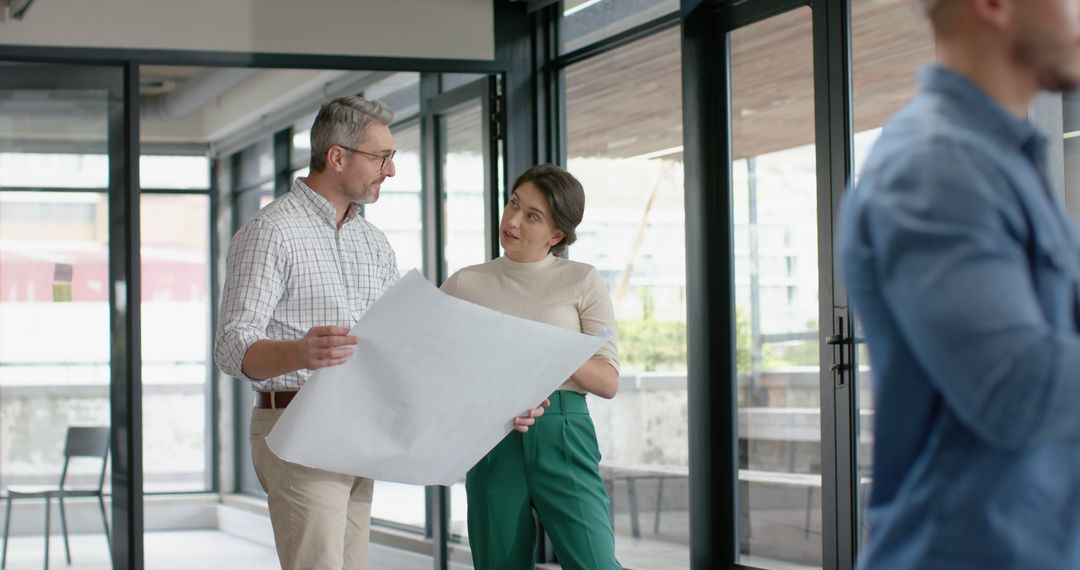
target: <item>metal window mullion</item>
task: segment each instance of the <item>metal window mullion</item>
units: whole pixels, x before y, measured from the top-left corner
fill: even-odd
[[[250,457],[243,452],[249,449],[248,428],[242,420],[249,411],[245,409],[251,403],[245,403],[244,393],[248,387],[239,381],[232,381],[232,427],[234,439],[233,452],[234,474],[234,489],[240,492],[245,492],[244,479],[245,456]],[[241,225],[240,198],[240,174],[242,163],[240,150],[222,160],[230,160],[229,177],[230,187],[228,191],[231,204],[231,212],[230,233],[236,233]],[[250,397],[246,400],[250,402]]]
[[[209,263],[208,282],[210,306],[209,311],[209,332],[206,346],[208,362],[206,373],[207,420],[205,426],[210,438],[210,447],[205,464],[210,468],[208,485],[212,492],[221,492],[220,460],[221,438],[218,428],[221,412],[220,402],[218,397],[219,381],[213,347],[218,317],[217,310],[219,300],[218,289],[219,276],[218,261],[221,255],[217,227],[220,211],[218,203],[220,190],[218,176],[218,160],[209,160],[210,178],[208,224],[209,233],[208,256]]]
[[[672,27],[677,26],[680,22],[682,14],[678,11],[674,11],[651,20],[557,57],[554,63],[556,68],[562,68],[613,50]],[[556,55],[559,48],[557,40],[555,45]]]
[[[536,92],[539,113],[537,134],[539,138],[537,147],[543,153],[538,162],[551,162],[566,166],[566,139],[565,88],[563,80],[565,66],[557,64],[559,57],[561,15],[560,6],[552,6],[547,8],[537,16],[540,21],[536,34],[538,41],[536,48],[537,60],[537,74],[542,80],[538,82]]]
[[[688,379],[690,470],[690,541],[691,567],[695,570],[709,570],[734,567],[737,555],[737,438],[735,377],[736,371],[733,236],[734,225],[731,200],[730,77],[728,34],[718,31],[718,22],[705,3],[694,0],[682,0],[682,60],[687,277]]]
[[[713,2],[713,11],[719,15],[722,28],[729,30],[745,27],[774,17],[804,6],[812,7],[822,4],[820,0],[816,2],[809,0],[752,0],[741,2],[726,2],[717,0]]]
[[[137,64],[128,63],[122,66],[123,74],[121,84],[110,90],[108,128],[110,166],[109,185],[109,286],[111,339],[110,382],[112,520],[111,544],[113,568],[141,570],[143,566],[143,516],[141,334],[140,317],[141,311],[139,167],[139,72]]]
[[[842,196],[851,176],[852,146],[850,27],[850,0],[817,0],[813,6],[814,87],[817,179],[818,192],[819,320],[823,337],[831,333],[850,337],[850,315],[839,269],[837,235],[834,231]],[[854,367],[833,369],[833,364],[854,363],[854,344],[843,344],[833,347],[822,341],[820,356],[822,486],[822,542],[824,568],[831,570],[850,570],[854,566],[857,526],[857,482],[855,428],[856,409]]]
[[[420,135],[421,143],[420,164],[422,176],[422,214],[423,218],[424,270],[428,278],[439,285],[445,280],[443,221],[443,204],[441,186],[440,131],[439,119],[431,107],[430,102],[439,92],[439,76],[433,73],[422,73],[420,80],[420,98],[421,104]],[[448,566],[449,516],[449,490],[442,486],[427,486],[425,490],[425,536],[432,541],[433,569],[446,570]]]
[[[277,198],[289,192],[292,182],[291,174],[292,170],[292,126],[274,133],[272,146],[274,169],[274,194]]]
[[[499,112],[497,77],[490,75],[487,79],[488,92],[486,96],[481,98],[482,159],[484,170],[484,213],[487,237],[485,250],[485,259],[489,260],[498,257],[500,251],[499,228],[499,207],[498,168],[499,162],[496,154],[499,148],[501,112]]]
[[[421,147],[422,194],[424,239],[425,250],[424,254],[426,275],[436,284],[441,284],[445,278],[442,261],[444,244],[443,227],[443,202],[441,194],[441,176],[442,166],[439,157],[440,146],[438,142],[439,130],[437,123],[438,117],[430,107],[429,100],[438,93],[438,78],[436,74],[421,74],[421,96],[422,118],[420,127]]]

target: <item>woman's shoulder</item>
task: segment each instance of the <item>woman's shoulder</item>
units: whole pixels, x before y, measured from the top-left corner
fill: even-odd
[[[563,273],[582,279],[592,278],[594,276],[599,276],[599,270],[594,266],[588,263],[562,258],[557,258],[551,267],[556,270]]]
[[[456,271],[448,277],[441,287],[445,291],[450,292],[455,291],[460,287],[462,283],[467,284],[474,283],[476,279],[494,272],[493,261],[464,267]]]
[[[499,260],[491,260],[486,262],[478,264],[467,266],[456,271],[452,276],[453,277],[468,276],[493,273],[498,271],[497,262]]]
[[[498,297],[505,293],[507,280],[504,270],[496,260],[465,267],[455,272],[442,286],[443,291],[453,296],[486,306],[490,306],[489,303],[493,297]]]

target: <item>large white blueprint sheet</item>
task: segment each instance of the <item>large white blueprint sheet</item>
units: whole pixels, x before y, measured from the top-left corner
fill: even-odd
[[[315,371],[280,417],[266,441],[272,451],[287,461],[335,472],[416,485],[452,485],[512,429],[512,418],[539,404],[601,347],[606,340],[507,315],[443,294],[414,270],[405,276],[370,307],[350,333],[359,339],[352,356],[344,364]]]

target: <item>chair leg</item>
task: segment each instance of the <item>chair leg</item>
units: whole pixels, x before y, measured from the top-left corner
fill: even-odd
[[[811,512],[813,494],[814,486],[807,486],[807,496],[804,531],[804,539],[808,539],[810,534]]]
[[[6,555],[10,526],[10,519],[12,503],[12,499],[9,493],[7,499],[7,503],[5,511],[5,521],[3,541],[2,554],[0,557],[0,570],[6,567]]]
[[[48,570],[49,552],[49,541],[51,528],[50,527],[50,521],[51,505],[50,498],[46,497],[45,504],[45,522],[44,541],[45,545],[44,560],[44,566],[45,570]]]
[[[654,534],[658,534],[660,527],[660,518],[662,510],[662,501],[663,485],[665,477],[659,475],[657,485],[657,495],[656,508],[654,518]]]
[[[62,523],[62,529],[65,549],[66,561],[68,565],[71,565],[71,560],[68,536],[66,524],[66,516],[65,509],[62,497],[58,496],[59,509]]]
[[[107,519],[103,498],[101,495],[98,495],[98,500],[103,522],[103,526],[109,554],[111,560],[111,544],[110,531]]]

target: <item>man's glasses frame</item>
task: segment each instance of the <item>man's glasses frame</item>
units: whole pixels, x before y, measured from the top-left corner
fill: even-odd
[[[379,168],[380,172],[385,168],[387,162],[392,161],[396,153],[396,149],[386,154],[378,154],[365,151],[358,149],[335,143],[338,146],[348,151],[366,156],[375,159],[381,160]]]

